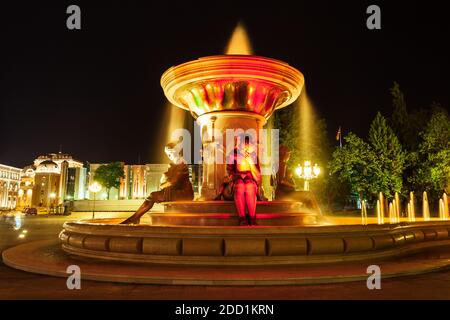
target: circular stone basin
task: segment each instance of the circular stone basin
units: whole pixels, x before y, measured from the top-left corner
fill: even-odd
[[[109,281],[113,282],[167,285],[191,285],[234,286],[300,285],[354,281],[366,282],[368,261],[335,263],[316,265],[274,265],[249,267],[245,265],[239,266],[196,266],[149,264],[126,263],[111,261],[101,261],[94,259],[77,259],[68,255],[60,249],[60,244],[52,240],[42,240],[29,242],[5,250],[2,254],[3,262],[10,267],[25,271],[67,278],[67,267],[73,265],[78,265],[82,271],[83,280]],[[448,246],[441,246],[437,248],[429,248],[426,252],[410,255],[400,258],[377,260],[371,260],[370,263],[378,265],[383,273],[383,279],[402,276],[414,275],[448,269],[450,264],[450,251]],[[439,243],[435,241],[427,244]]]
[[[304,83],[304,77],[298,70],[281,61],[263,57],[247,55],[220,55],[200,58],[168,69],[162,76],[161,83],[166,96],[171,103],[190,112],[196,118],[204,114],[217,111],[247,111],[268,118],[275,109],[283,108],[295,101],[300,94]]]
[[[60,236],[63,250],[71,255],[113,261],[197,265],[299,265],[303,264],[366,260],[402,255],[431,247],[449,244],[450,222],[404,223],[393,225],[343,226],[345,225],[306,227],[293,226],[277,227],[223,227],[199,226],[195,227],[179,226],[127,225],[118,224],[123,219],[98,219],[73,222],[66,222]]]

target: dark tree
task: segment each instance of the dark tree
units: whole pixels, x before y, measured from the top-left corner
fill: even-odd
[[[332,159],[329,165],[330,174],[337,176],[342,183],[350,186],[352,192],[358,194],[361,200],[374,193],[373,186],[377,176],[378,168],[375,155],[370,145],[365,142],[356,135],[351,132],[344,137],[345,143],[342,148],[338,148],[333,152]]]
[[[123,164],[120,162],[113,162],[108,164],[100,165],[95,172],[94,180],[95,180],[104,187],[105,187],[107,191],[107,196],[109,200],[109,196],[111,188],[120,188],[120,179],[125,177],[124,172]]]
[[[450,118],[446,110],[435,104],[432,109],[432,115],[425,128],[419,135],[421,140],[418,151],[414,153],[414,173],[408,178],[415,190],[427,191],[431,200],[436,201],[441,197],[443,192],[450,193]]]
[[[404,168],[405,158],[405,154],[397,137],[387,123],[386,119],[378,112],[370,127],[369,134],[369,142],[375,155],[376,162],[379,169],[377,179],[375,179],[373,188],[378,192],[382,192],[389,198],[393,197],[394,193],[402,191],[402,176]]]
[[[411,131],[410,125],[410,121],[406,103],[405,97],[398,83],[394,82],[393,86],[390,90],[392,97],[393,112],[390,120],[391,126],[393,130],[402,144],[409,147],[413,144],[414,136]]]

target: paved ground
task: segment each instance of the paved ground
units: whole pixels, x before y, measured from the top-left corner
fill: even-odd
[[[324,285],[304,286],[239,287],[185,286],[133,285],[83,281],[81,290],[68,290],[65,283],[65,279],[32,274],[15,270],[0,263],[0,299],[450,299],[450,271],[442,272],[410,277],[382,280],[382,290],[368,290],[365,282],[356,282]],[[12,246],[32,240],[48,239],[57,237],[63,222],[68,219],[88,218],[90,214],[79,214],[69,217],[13,217],[0,216],[0,251]],[[126,214],[115,214],[115,216],[126,216]]]

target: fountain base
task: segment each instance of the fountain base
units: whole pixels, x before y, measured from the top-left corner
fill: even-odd
[[[429,241],[425,243],[410,244],[407,252],[423,251],[393,259],[374,259],[369,261],[330,263],[294,266],[286,265],[254,266],[197,266],[170,265],[134,263],[124,263],[120,261],[105,261],[94,259],[80,259],[76,256],[72,256],[63,251],[59,242],[52,240],[46,240],[27,243],[5,250],[2,255],[4,263],[10,267],[29,272],[67,278],[67,267],[71,265],[78,265],[82,271],[83,280],[146,284],[175,285],[240,286],[295,285],[321,284],[354,281],[367,282],[367,268],[368,264],[377,264],[383,272],[383,279],[397,277],[414,275],[448,269],[450,265],[450,240]]]
[[[450,222],[436,222],[387,225],[342,225],[309,227],[297,226],[259,226],[255,227],[205,226],[164,226],[142,225],[119,225],[120,219],[98,219],[64,223],[64,229],[60,235],[63,250],[69,254],[75,256],[112,261],[139,263],[145,263],[199,265],[295,265],[332,263],[346,261],[358,261],[385,258],[401,255],[441,244],[450,244],[449,230]]]

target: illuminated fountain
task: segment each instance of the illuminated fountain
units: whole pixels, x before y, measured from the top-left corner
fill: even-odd
[[[233,201],[211,201],[217,194],[225,173],[225,154],[214,140],[219,139],[229,143],[225,133],[226,129],[253,129],[257,132],[275,111],[290,104],[300,95],[304,82],[303,75],[296,69],[281,61],[262,57],[246,55],[222,55],[202,58],[170,68],[162,75],[161,82],[165,95],[172,104],[188,111],[200,126],[203,149],[213,150],[203,156],[224,160],[204,162],[201,201],[184,201],[164,203],[164,212],[151,212],[151,224],[137,225],[119,225],[120,219],[100,219],[66,223],[60,237],[65,252],[76,256],[117,261],[199,265],[279,265],[319,263],[369,259],[394,256],[434,245],[434,240],[446,240],[449,236],[447,226],[430,223],[405,224],[399,221],[399,195],[389,205],[390,225],[369,225],[364,202],[363,225],[329,225],[319,212],[305,207],[304,203],[295,201],[259,201],[257,207],[258,227],[239,227]],[[379,223],[384,223],[384,197],[380,193],[379,206]],[[319,175],[318,166],[315,171],[309,163],[302,171],[302,175],[306,168],[309,175]],[[207,132],[219,131],[219,137]]]
[[[285,63],[277,60],[261,57],[245,55],[225,55],[202,58],[171,68],[164,73],[161,79],[161,84],[167,97],[171,103],[183,109],[188,110],[200,126],[203,150],[209,150],[203,157],[214,157],[220,161],[212,161],[205,159],[203,169],[203,179],[201,189],[202,198],[208,200],[213,199],[217,194],[225,174],[226,156],[221,144],[216,144],[217,139],[227,144],[233,144],[233,141],[227,141],[226,129],[241,130],[245,131],[254,129],[257,136],[256,144],[260,146],[260,139],[259,132],[276,109],[282,108],[292,103],[299,96],[304,83],[303,75],[299,71]],[[218,130],[222,136],[218,137],[208,133]]]
[[[390,205],[391,224],[384,224],[385,200],[381,193],[377,204],[378,224],[368,224],[366,206],[363,202],[363,225],[332,225],[325,220],[318,209],[308,207],[301,201],[259,201],[257,207],[258,227],[242,227],[238,225],[233,201],[212,201],[218,193],[226,171],[226,153],[216,140],[232,145],[235,141],[227,141],[226,129],[255,130],[258,148],[262,138],[259,131],[275,111],[291,104],[299,97],[304,85],[304,78],[301,72],[284,62],[259,56],[231,54],[205,57],[170,68],[162,75],[161,85],[170,103],[177,107],[188,111],[200,126],[202,150],[204,158],[200,201],[164,202],[164,212],[152,212],[149,224],[131,225],[118,224],[124,219],[92,219],[65,223],[60,236],[60,244],[49,249],[45,244],[26,247],[25,252],[38,256],[32,261],[26,260],[26,254],[11,249],[4,252],[4,260],[8,265],[27,271],[65,276],[65,265],[59,261],[54,265],[40,263],[47,258],[49,250],[59,250],[60,245],[67,255],[59,258],[79,257],[91,259],[88,264],[81,266],[83,277],[106,281],[138,282],[175,284],[184,282],[171,281],[190,268],[181,267],[177,272],[161,280],[158,276],[160,271],[146,267],[153,264],[200,266],[221,266],[221,270],[210,274],[200,273],[198,278],[188,274],[187,283],[202,284],[205,277],[213,277],[215,284],[236,284],[244,272],[230,274],[226,268],[256,265],[269,266],[327,264],[348,261],[368,261],[402,255],[449,243],[450,222],[399,222],[399,195]],[[320,170],[308,164],[298,174],[308,174],[308,179],[319,174]],[[288,283],[286,274],[280,273],[279,277],[269,279],[269,284]],[[108,265],[117,263],[117,267],[112,269],[104,264],[99,268],[92,262],[98,259],[108,261]],[[265,284],[268,276],[264,275],[245,284]],[[411,221],[414,214],[413,199],[409,206]],[[133,266],[126,275],[123,270],[128,270],[124,261]],[[442,209],[442,215],[448,216],[448,210]],[[246,46],[247,54],[252,51]],[[242,37],[238,31],[236,38]],[[142,263],[149,264],[137,268]]]

